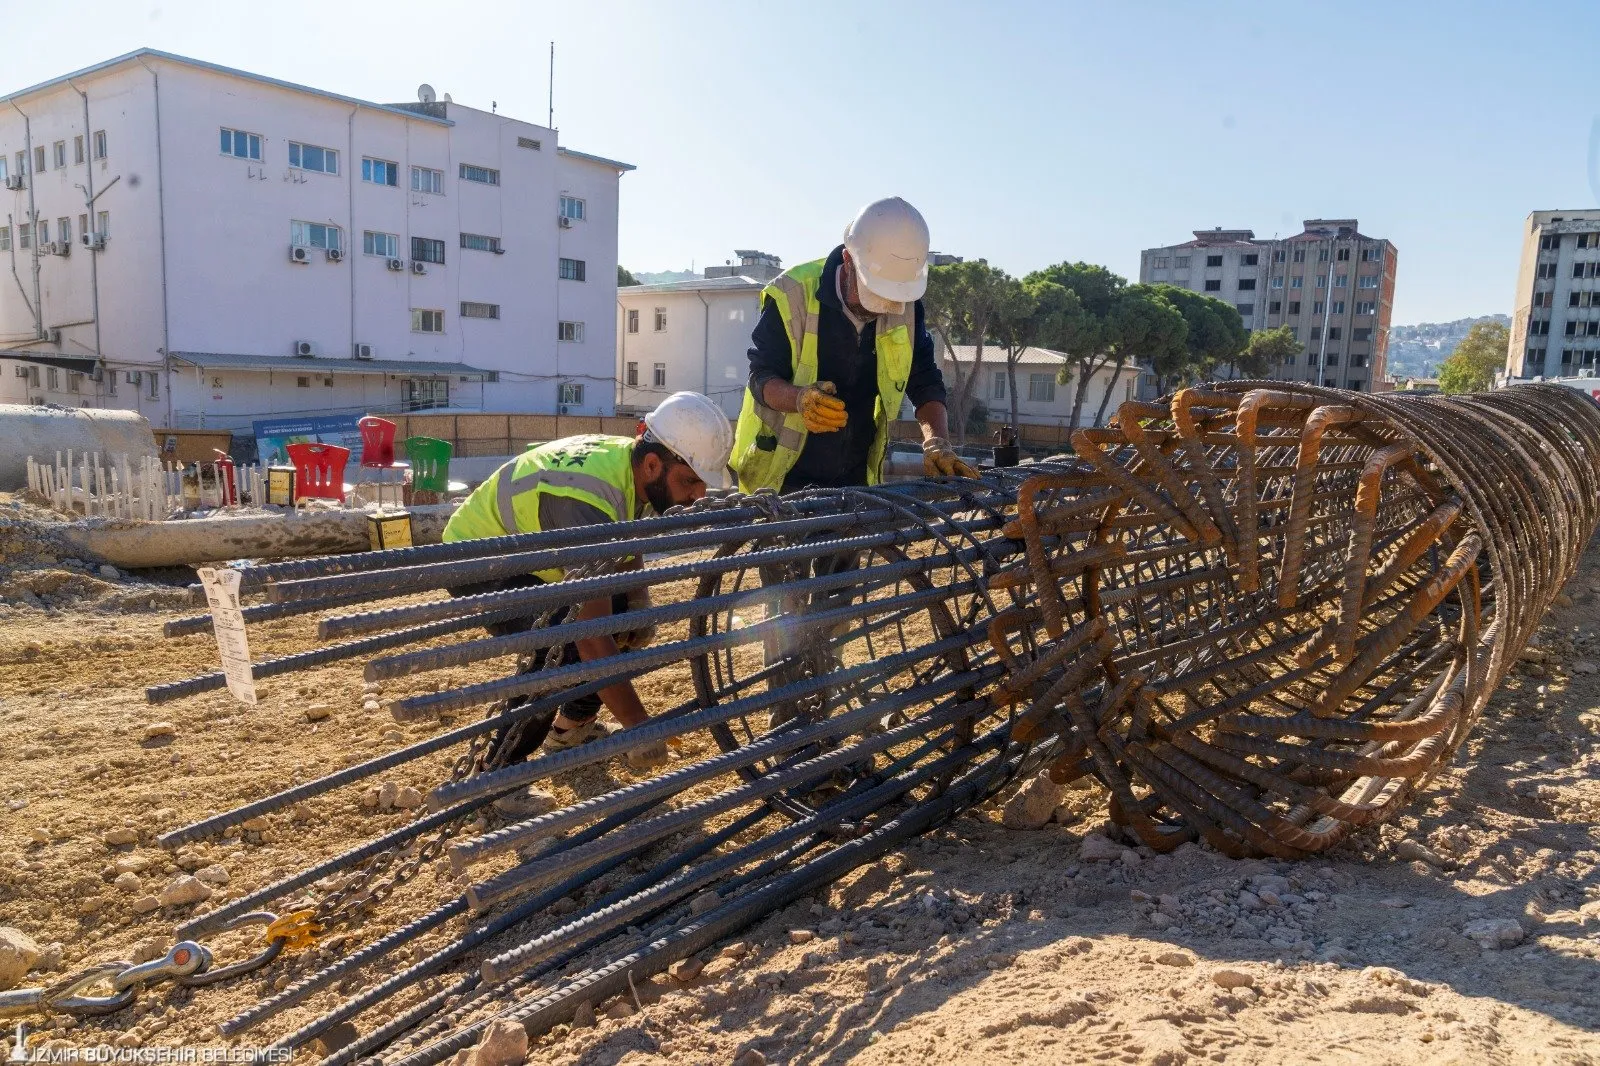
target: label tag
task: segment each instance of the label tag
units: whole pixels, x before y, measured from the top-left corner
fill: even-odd
[[[239,700],[251,706],[258,704],[253,678],[245,625],[239,601],[241,577],[238,571],[230,568],[199,568],[198,572],[213,619],[213,626],[228,689]]]

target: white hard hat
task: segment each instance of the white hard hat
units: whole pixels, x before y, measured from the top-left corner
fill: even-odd
[[[727,415],[711,400],[701,393],[682,391],[669,396],[643,418],[650,437],[667,447],[687,463],[709,488],[728,488],[727,469],[733,445],[733,434]]]
[[[845,230],[844,243],[855,264],[860,285],[881,300],[896,303],[914,302],[923,296],[927,285],[930,236],[926,221],[914,207],[898,196],[876,201],[865,206]]]

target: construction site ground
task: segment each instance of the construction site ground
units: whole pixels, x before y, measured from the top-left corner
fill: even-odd
[[[1234,861],[1192,844],[1164,857],[1127,845],[1109,827],[1101,791],[1070,788],[1044,829],[1004,829],[999,805],[974,812],[752,927],[708,975],[641,983],[637,1003],[612,1001],[534,1041],[528,1059],[549,1064],[934,1062],[1339,1063],[1600,1063],[1600,549],[1594,549],[1456,760],[1400,819],[1308,861]],[[201,864],[225,869],[212,901],[225,900],[404,821],[405,813],[371,810],[348,788],[274,819],[269,828],[164,853],[154,835],[439,730],[437,723],[398,727],[386,713],[363,708],[367,693],[356,663],[266,683],[253,710],[220,692],[151,709],[144,686],[217,668],[210,638],[161,639],[162,621],[195,610],[175,588],[67,562],[19,533],[21,512],[0,495],[0,600],[0,925],[16,926],[47,949],[29,983],[43,983],[90,963],[147,954],[193,906],[136,914],[132,904]],[[213,1025],[270,990],[264,978],[193,992],[162,985],[105,1022],[35,1021],[36,1039],[154,1045],[220,1042]],[[251,629],[256,659],[313,647],[311,622],[298,618]],[[631,775],[618,761],[554,783],[562,798],[599,791]],[[394,772],[395,784],[425,790],[449,771],[441,755]],[[504,673],[498,662],[422,678],[397,693]],[[381,906],[359,935],[363,942],[398,923]],[[687,668],[679,691],[647,693],[652,703],[691,695]],[[293,1013],[265,1027],[274,1035],[312,1015]],[[112,846],[105,834],[128,828],[138,840]]]

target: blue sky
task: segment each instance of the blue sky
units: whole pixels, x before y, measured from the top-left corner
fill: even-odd
[[[928,216],[937,249],[988,260],[1017,274],[1064,259],[1103,263],[1125,275],[1136,272],[1139,248],[1182,240],[1196,227],[1251,227],[1260,237],[1297,231],[1304,217],[1358,217],[1367,235],[1388,237],[1400,248],[1396,324],[1510,310],[1523,220],[1531,209],[1593,207],[1600,194],[1600,97],[1594,86],[1594,3],[1108,4],[989,2],[747,4],[578,2],[470,3],[128,0],[36,4],[13,30],[3,76],[5,92],[146,45],[374,100],[409,100],[424,80],[463,103],[544,121],[548,41],[556,40],[556,121],[564,144],[637,164],[623,180],[621,261],[637,270],[657,270],[724,261],[735,247],[764,248],[792,263],[825,253],[859,204],[882,195],[904,195]]]

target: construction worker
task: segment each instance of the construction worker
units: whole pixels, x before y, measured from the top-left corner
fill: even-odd
[[[825,258],[795,266],[772,281],[762,292],[762,311],[749,348],[750,378],[734,437],[732,464],[744,491],[768,488],[786,492],[809,486],[838,487],[878,484],[888,446],[890,422],[897,418],[903,398],[909,395],[922,430],[925,473],[977,477],[977,471],[959,457],[948,441],[946,392],[920,300],[927,286],[929,230],[921,214],[902,198],[889,198],[866,205],[845,230],[843,243]]]
[[[446,543],[641,518],[701,499],[709,488],[725,488],[732,435],[726,415],[708,398],[695,392],[676,392],[645,417],[638,437],[579,435],[533,447],[503,465],[470,495],[448,522],[442,536]],[[608,733],[597,717],[602,702],[625,729],[647,721],[649,716],[631,682],[619,682],[595,694],[574,699],[562,707],[541,739],[545,752],[565,750]],[[559,665],[593,660],[648,645],[654,633],[653,625],[613,636],[586,637],[561,648]],[[576,604],[572,619],[581,621],[649,606],[647,588],[631,595],[606,596]],[[451,588],[453,595],[471,595],[560,581],[565,571],[555,567],[512,578]],[[500,754],[502,761],[521,760],[541,745],[540,730],[523,728],[503,739],[511,748]],[[657,743],[628,753],[629,764],[642,770],[666,762],[666,745]],[[496,635],[525,631],[534,623],[531,617],[487,626]],[[559,608],[550,624],[564,621],[573,607]],[[547,656],[541,650],[530,669],[544,668]],[[624,565],[639,566],[637,557]]]

